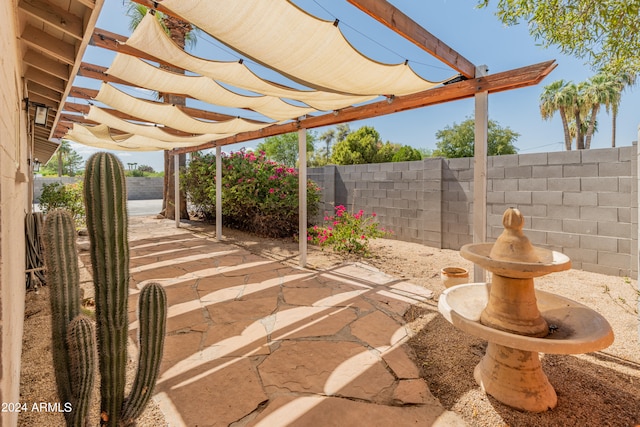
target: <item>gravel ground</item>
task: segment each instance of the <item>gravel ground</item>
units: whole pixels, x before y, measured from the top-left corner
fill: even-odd
[[[473,378],[473,370],[483,355],[487,343],[459,331],[448,323],[437,311],[437,298],[444,289],[439,276],[440,268],[447,266],[460,266],[471,269],[472,265],[455,251],[434,249],[417,244],[388,239],[378,239],[372,242],[373,256],[363,261],[387,273],[434,291],[434,301],[410,309],[405,316],[414,333],[410,343],[432,393],[447,408],[461,415],[470,426],[640,426],[640,345],[638,339],[638,289],[636,280],[571,270],[536,279],[536,288],[562,295],[588,306],[602,314],[613,327],[615,338],[613,345],[601,351],[582,355],[541,355],[543,368],[558,395],[558,406],[553,410],[538,414],[521,412],[510,408],[483,393]],[[37,293],[31,292],[27,295],[21,378],[21,402],[57,402],[53,372],[50,360],[50,320],[47,288]],[[296,265],[298,244],[290,240],[263,239],[233,230],[224,229],[225,240],[267,257]],[[327,268],[350,260],[310,245],[308,252],[308,265],[313,268]],[[52,426],[63,425],[62,414],[29,412],[20,415],[19,426],[47,425]],[[139,423],[140,427],[165,425],[157,408],[152,404]],[[194,222],[190,227],[194,231],[212,236],[212,226]]]

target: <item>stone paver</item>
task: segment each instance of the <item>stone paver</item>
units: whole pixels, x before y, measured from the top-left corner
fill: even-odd
[[[411,350],[405,343],[410,335],[401,318],[410,305],[431,297],[429,290],[394,278],[364,264],[349,264],[325,272],[295,268],[255,255],[233,245],[213,240],[190,230],[188,224],[176,230],[175,222],[144,217],[133,217],[129,228],[131,255],[131,337],[135,338],[138,326],[134,314],[139,289],[149,281],[158,281],[166,288],[169,303],[167,335],[160,376],[154,394],[170,426],[268,426],[348,426],[352,425],[387,426],[391,425],[460,426],[465,425],[456,414],[445,410],[431,394],[412,358]]]

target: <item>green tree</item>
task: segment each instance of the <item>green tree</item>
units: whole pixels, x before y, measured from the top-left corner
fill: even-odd
[[[400,147],[398,151],[394,154],[391,161],[394,162],[415,161],[423,159],[423,154],[419,150],[407,145],[403,145],[405,146]]]
[[[290,167],[295,167],[298,160],[298,152],[299,144],[297,132],[293,132],[265,138],[264,142],[257,145],[257,151],[264,151],[267,157],[272,160]],[[311,157],[314,150],[314,146],[316,138],[314,132],[307,131],[306,137],[307,149],[307,158]]]
[[[637,75],[640,71],[640,32],[638,28],[638,18],[640,14],[640,2],[625,0],[566,0],[562,1],[532,0],[497,0],[497,16],[505,25],[515,25],[523,21],[527,24],[531,35],[545,46],[556,45],[563,53],[586,59],[592,68],[610,71],[615,74],[625,71]],[[478,0],[479,7],[486,7],[491,0]]]
[[[379,133],[373,127],[367,126],[363,126],[357,130],[348,134],[345,139],[337,143],[333,147],[331,160],[334,164],[341,165],[375,163],[376,159],[376,155],[381,144],[382,146]]]
[[[574,138],[576,149],[590,149],[591,141],[597,129],[596,124],[598,114],[602,105],[608,111],[614,110],[617,115],[617,108],[624,85],[612,74],[602,72],[585,81],[577,84],[560,80],[545,86],[540,98],[540,109],[543,120],[550,119],[558,111],[562,120],[565,140],[565,148],[571,151]]]
[[[434,152],[434,156],[439,156],[448,158],[469,157],[474,157],[475,123],[474,119],[469,118],[459,124],[455,123],[452,126],[448,126],[436,133],[437,143],[437,148]],[[503,128],[495,121],[489,119],[488,126],[488,156],[512,154],[517,154],[517,149],[513,144],[520,135],[507,127]]]
[[[585,135],[585,139],[584,148],[589,150],[594,132],[595,134],[597,115],[601,106],[605,106],[606,110],[609,112],[613,104],[619,100],[621,89],[617,83],[613,75],[609,73],[599,73],[588,80],[583,88],[584,108],[588,115],[585,119],[588,124]]]
[[[427,148],[418,148],[418,150],[422,157],[422,159],[429,158],[434,156],[434,150]]]
[[[326,157],[326,160],[324,164],[328,164],[331,153],[331,145],[335,142],[342,142],[351,131],[349,125],[345,123],[341,123],[343,124],[338,124],[335,128],[331,128],[322,133],[319,137],[321,141],[325,142],[326,147],[324,153]],[[320,163],[320,159],[316,159],[316,163]],[[322,166],[321,164],[317,164],[317,166]]]
[[[572,137],[569,128],[569,114],[573,112],[573,106],[575,98],[575,87],[571,87],[571,84],[562,80],[558,80],[544,87],[543,92],[540,97],[540,109],[541,115],[544,120],[548,120],[552,118],[556,111],[559,112],[563,127],[565,143],[565,148],[568,152],[572,147]]]
[[[616,99],[614,99],[610,107],[611,107],[612,132],[611,139],[611,146],[614,147],[616,146],[616,139],[617,117],[618,112],[622,94],[627,87],[631,86],[635,83],[637,75],[633,73],[628,71],[621,71],[613,74],[613,78],[617,85],[618,89],[618,95]]]
[[[69,141],[62,139],[60,145],[57,150],[57,155],[51,158],[47,164],[40,170],[43,175],[75,176],[82,168],[84,161],[82,157],[74,150],[70,146]]]

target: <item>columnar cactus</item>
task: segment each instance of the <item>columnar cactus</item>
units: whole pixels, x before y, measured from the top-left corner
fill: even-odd
[[[70,401],[72,404],[72,410],[67,421],[68,425],[78,426],[89,425],[87,416],[89,412],[94,382],[94,373],[96,365],[96,352],[95,333],[92,321],[84,315],[78,315],[69,323],[66,338],[69,351],[70,373],[70,378],[72,386],[72,398]]]
[[[79,270],[77,260],[75,233],[75,226],[72,217],[67,210],[57,209],[46,214],[43,241],[45,253],[46,280],[51,289],[50,300],[52,315],[52,350],[58,394],[62,402],[70,402],[72,406],[72,413],[65,413],[68,425],[82,425],[82,423],[75,423],[71,420],[85,418],[88,412],[78,413],[84,405],[77,406],[73,397],[79,393],[74,388],[71,358],[67,337],[67,331],[72,320],[78,316],[80,312],[79,281]]]
[[[159,372],[166,327],[167,300],[164,288],[156,283],[150,283],[142,289],[139,300],[139,362],[131,394],[124,400],[128,328],[127,313],[129,269],[129,252],[127,236],[126,185],[123,166],[115,156],[105,153],[97,153],[88,160],[85,175],[84,191],[95,295],[97,344],[101,382],[100,424],[104,426],[135,426],[135,419],[141,414],[149,400]],[[67,425],[81,426],[86,416],[76,415],[74,411],[87,411],[91,385],[87,382],[93,371],[93,330],[87,326],[88,319],[78,315],[79,310],[77,254],[75,248],[75,230],[69,213],[70,226],[63,220],[59,220],[56,213],[46,224],[52,223],[51,230],[45,231],[47,248],[45,255],[49,276],[53,277],[52,288],[52,313],[54,320],[54,359],[57,369],[63,372],[57,380],[60,397],[64,402],[72,402],[74,410],[67,416]]]
[[[122,420],[123,425],[132,424],[147,403],[157,377],[162,354],[166,317],[166,295],[161,285],[152,284],[143,289],[139,300],[140,326],[140,360],[131,396],[124,402],[125,375],[127,358],[126,352],[128,328],[127,313],[129,270],[129,250],[127,236],[128,219],[126,207],[126,184],[124,170],[119,160],[113,155],[106,153],[97,153],[87,161],[84,188],[88,231],[91,242],[91,257],[95,290],[97,337],[100,352],[101,394],[101,425],[117,426],[125,413],[128,421]]]
[[[164,333],[166,328],[167,306],[166,294],[163,287],[157,283],[149,283],[142,290],[139,296],[139,305],[138,309],[139,329],[138,341],[140,348],[138,360],[138,370],[130,393],[124,405],[121,415],[123,425],[133,425],[135,421],[142,413],[151,396],[152,387],[156,382],[159,371],[161,359],[157,354],[162,354],[164,341]]]
[[[127,357],[126,353],[128,329],[127,314],[129,267],[129,250],[127,236],[126,185],[124,171],[120,162],[116,157],[107,153],[96,153],[87,162],[85,171],[84,194],[87,223],[87,228],[91,244],[90,249],[95,295],[97,333],[100,356],[99,362],[101,378],[101,416],[103,425],[115,425],[124,400],[125,377]]]

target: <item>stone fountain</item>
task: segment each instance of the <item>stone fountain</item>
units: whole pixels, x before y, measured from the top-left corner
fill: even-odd
[[[477,283],[458,285],[445,290],[439,298],[439,310],[448,321],[463,331],[488,341],[486,353],[474,370],[474,377],[484,391],[506,405],[522,410],[540,412],[554,408],[557,403],[557,396],[542,368],[538,352],[553,354],[576,354],[596,351],[607,347],[614,341],[611,327],[604,317],[584,305],[548,292],[535,290],[533,278],[571,268],[570,258],[561,253],[533,246],[523,232],[524,218],[518,209],[510,208],[503,215],[504,231],[495,243],[468,244],[461,248],[461,255],[492,273],[491,283]]]

